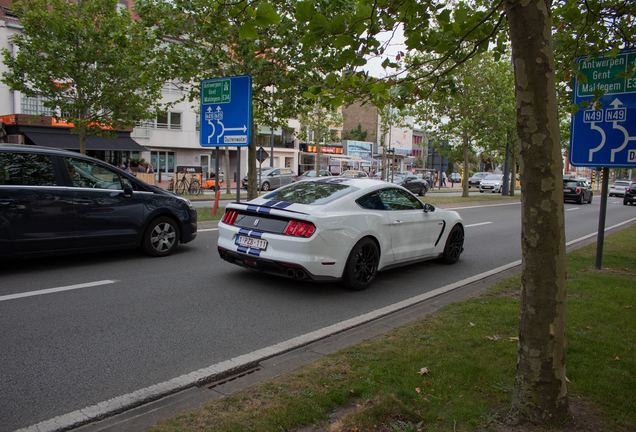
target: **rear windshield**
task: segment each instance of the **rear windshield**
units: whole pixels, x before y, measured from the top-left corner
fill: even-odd
[[[616,181],[612,184],[615,186],[629,186],[630,183],[629,182],[621,181]]]
[[[574,188],[578,187],[578,182],[576,181],[572,181],[564,180],[564,187],[569,187]]]
[[[309,181],[297,182],[268,194],[263,197],[267,199],[308,205],[315,204],[325,204],[342,196],[349,194],[355,190],[353,187],[337,182],[327,180],[318,182]]]

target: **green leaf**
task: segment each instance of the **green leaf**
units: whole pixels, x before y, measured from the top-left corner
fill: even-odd
[[[253,22],[247,22],[240,27],[239,32],[239,37],[243,39],[256,39],[258,38],[258,34],[256,30],[255,26]]]
[[[314,8],[312,2],[307,1],[305,2],[301,2],[297,3],[295,16],[297,20],[304,22],[310,22],[314,14]]]

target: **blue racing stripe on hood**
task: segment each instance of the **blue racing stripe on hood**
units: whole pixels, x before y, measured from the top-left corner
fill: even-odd
[[[280,202],[273,207],[278,208],[285,208],[290,206],[294,203],[288,202]]]

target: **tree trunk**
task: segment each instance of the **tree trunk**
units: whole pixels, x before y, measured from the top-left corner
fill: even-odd
[[[248,176],[247,199],[250,200],[254,199],[258,197],[258,186],[257,184],[258,180],[258,176],[256,170],[256,142],[255,140],[257,136],[257,126],[254,122],[252,129],[252,139],[248,147],[247,165],[248,167]],[[241,181],[240,173],[237,173],[237,182]]]
[[[469,197],[468,178],[469,180],[469,157],[468,134],[466,130],[463,130],[462,135],[463,162],[462,185],[462,197]]]
[[[230,179],[230,160],[229,147],[225,147],[225,168],[226,176],[225,174],[226,188],[226,194],[231,194]],[[238,177],[241,173],[237,173],[237,180],[238,180],[237,184],[239,188],[241,187],[240,183],[240,179]],[[220,187],[219,185],[219,189],[220,191]],[[219,180],[218,178],[217,181]]]
[[[555,73],[548,0],[506,0],[505,5],[513,51],[517,108],[517,128],[520,145],[520,162],[522,197],[522,286],[519,328],[518,359],[511,407],[507,420],[512,423],[523,421],[562,424],[570,416],[566,385],[565,246],[562,182],[563,161],[561,153],[555,82]]]
[[[516,181],[516,157],[514,151],[510,151],[510,172],[511,182],[509,190],[509,196],[513,196],[515,195]]]

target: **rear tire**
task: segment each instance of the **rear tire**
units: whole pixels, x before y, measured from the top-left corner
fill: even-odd
[[[270,189],[270,184],[268,182],[264,182],[261,189],[263,191],[269,191]]]
[[[448,264],[454,264],[459,258],[462,252],[463,252],[464,234],[463,230],[460,225],[455,225],[451,231],[447,239],[442,258],[441,259],[443,263]]]
[[[148,226],[142,240],[142,248],[146,254],[156,257],[166,256],[172,253],[176,248],[179,242],[180,236],[180,231],[178,226],[174,220],[168,217],[163,216],[153,220]]]
[[[352,249],[347,261],[343,275],[343,282],[346,287],[353,290],[363,290],[370,286],[376,276],[380,257],[379,250],[375,242],[369,238],[362,238]]]
[[[589,199],[588,202],[590,204],[591,204],[593,199],[593,195],[591,194]]]
[[[426,188],[424,187],[423,187],[419,190],[418,195],[421,196],[425,196],[426,192]]]

